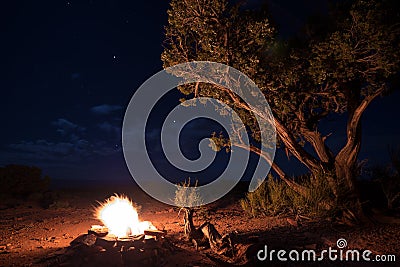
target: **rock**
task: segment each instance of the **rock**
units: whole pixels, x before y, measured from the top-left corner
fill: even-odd
[[[67,233],[65,233],[61,236],[63,236],[63,238],[67,239],[71,236]]]
[[[72,241],[71,241],[70,245],[73,246],[81,244],[83,244],[90,247],[91,246],[92,246],[96,243],[97,237],[93,234],[84,234],[77,237],[77,238]]]
[[[97,239],[97,237],[96,236],[92,234],[89,234],[83,239],[82,243],[88,246],[90,246],[94,245]]]

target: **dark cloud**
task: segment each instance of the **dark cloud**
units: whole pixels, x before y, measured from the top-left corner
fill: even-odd
[[[53,142],[41,139],[40,140],[30,141],[22,141],[18,143],[11,144],[6,147],[8,150],[9,155],[13,155],[23,161],[35,163],[36,161],[45,162],[63,161],[65,163],[73,163],[99,156],[108,156],[119,152],[120,148],[103,140],[99,141],[90,141],[83,139],[76,140],[75,142]]]
[[[63,135],[68,134],[74,131],[81,132],[85,131],[85,127],[78,126],[78,125],[68,120],[63,118],[60,118],[52,122],[52,125],[57,127],[57,132]]]
[[[53,142],[46,140],[40,139],[33,141],[22,141],[18,143],[8,145],[9,152],[14,155],[22,161],[35,163],[36,162],[52,162],[61,160],[65,162],[76,162],[90,155],[90,146],[87,140],[79,140],[75,143],[67,142]]]
[[[104,122],[98,125],[87,126],[90,128],[83,127],[64,118],[60,118],[50,123],[56,128],[55,132],[59,133],[62,136],[55,138],[42,138],[35,140],[25,140],[9,144],[3,147],[3,152],[0,156],[0,164],[4,165],[12,163],[22,164],[43,166],[43,164],[60,164],[67,167],[76,165],[95,158],[112,155],[121,152],[120,144],[120,136],[121,128],[108,122]],[[92,130],[97,129],[96,134],[99,128],[118,137],[113,137],[101,135],[94,135]]]
[[[60,119],[55,120],[52,124],[56,126],[59,126],[60,128],[69,129],[74,129],[78,127],[79,126],[71,122],[66,119],[62,118],[58,118]]]
[[[112,113],[116,111],[122,110],[122,106],[118,105],[113,105],[103,104],[101,105],[95,106],[91,108],[91,112],[92,112],[99,115],[107,115]]]
[[[52,122],[53,126],[57,127],[56,132],[60,134],[63,139],[63,141],[75,143],[85,138],[86,128],[78,125],[68,120],[63,118],[60,118]]]
[[[104,131],[110,133],[117,133],[117,134],[121,133],[121,127],[119,127],[110,123],[106,121],[97,125],[98,127],[99,128]]]
[[[72,149],[73,149],[73,144],[64,142],[56,143],[54,143],[41,139],[34,141],[23,141],[19,143],[14,144],[10,144],[9,147],[18,150],[30,153],[34,153],[39,152],[39,154],[51,153],[54,154],[65,155],[70,154]]]

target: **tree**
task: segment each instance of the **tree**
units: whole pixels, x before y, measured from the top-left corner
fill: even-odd
[[[333,198],[325,204],[331,206],[341,202],[353,203],[354,212],[361,213],[361,208],[358,202],[356,180],[359,168],[357,159],[361,143],[361,119],[364,112],[373,100],[389,91],[392,78],[398,73],[400,59],[399,52],[399,17],[394,8],[395,1],[376,0],[370,1],[357,0],[348,2],[336,10],[335,16],[324,25],[331,25],[321,30],[308,24],[308,32],[297,40],[286,45],[277,39],[277,30],[272,26],[265,10],[250,11],[245,9],[239,4],[233,5],[224,0],[173,0],[168,11],[168,25],[166,29],[165,49],[162,56],[165,68],[179,63],[204,60],[224,63],[241,71],[251,78],[263,92],[273,112],[279,144],[286,151],[288,156],[294,156],[311,171],[311,179],[326,179],[332,191]],[[206,84],[196,84],[179,86],[179,90],[190,97],[206,96],[216,98],[234,108],[245,123],[254,140],[259,141],[259,130],[250,109],[242,100],[225,88]],[[347,118],[346,143],[336,154],[325,144],[329,135],[322,135],[319,127],[321,121],[336,114],[344,114]],[[305,197],[308,193],[308,189],[290,178],[274,161],[271,168],[294,190]],[[239,146],[245,148],[240,141],[232,143],[214,135],[214,141],[221,147]],[[268,161],[271,161],[255,144],[248,149]],[[313,150],[306,149],[304,145],[309,145]]]
[[[0,168],[0,194],[12,195],[26,197],[30,194],[40,192],[47,191],[50,183],[50,177],[42,175],[42,171],[40,168],[33,166],[18,165],[14,164],[10,164]]]

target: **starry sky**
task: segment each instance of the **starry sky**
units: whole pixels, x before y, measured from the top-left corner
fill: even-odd
[[[2,8],[7,19],[3,41],[3,56],[1,114],[4,127],[1,136],[1,147],[0,164],[16,163],[40,166],[52,176],[56,178],[96,179],[101,173],[104,178],[112,174],[117,175],[125,171],[121,151],[121,127],[124,110],[136,88],[150,76],[161,69],[162,65],[160,55],[162,51],[163,29],[166,22],[166,11],[169,4],[165,1],[141,1],[139,5],[134,1],[9,1],[6,8]],[[107,168],[96,167],[107,164]]]
[[[45,173],[56,179],[87,180],[109,180],[130,179],[122,154],[121,143],[121,126],[126,107],[135,90],[149,77],[162,69],[160,55],[163,49],[164,27],[167,23],[168,1],[164,1],[60,0],[26,1],[17,0],[2,4],[2,48],[0,113],[2,124],[0,135],[0,165],[15,164],[33,165],[41,167]],[[400,99],[400,95],[397,91],[392,96],[376,100],[367,111],[363,123],[364,137],[360,159],[367,158],[372,162],[383,163],[388,161],[387,146],[399,144],[400,127],[397,122],[397,103]],[[272,13],[283,37],[293,35],[309,13],[326,11],[326,2],[284,0],[286,1],[269,1]],[[189,157],[197,157],[197,140],[208,136],[217,126],[204,120],[193,124],[186,133],[187,139],[182,147]],[[178,103],[179,92],[171,92],[154,113],[150,131],[156,134],[164,116]],[[334,147],[344,141],[343,118],[339,118],[331,123],[338,124],[333,134],[327,143]],[[170,168],[162,158],[157,158],[158,142],[154,141],[154,161],[159,162],[161,171],[176,176],[185,175]],[[293,175],[302,169],[294,161],[288,162],[279,150],[276,158]],[[214,174],[222,170],[218,162],[214,167]],[[220,162],[226,161],[226,155],[218,154]],[[252,0],[248,4],[255,7],[260,1]]]

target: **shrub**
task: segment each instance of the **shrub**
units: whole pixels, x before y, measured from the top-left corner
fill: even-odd
[[[184,213],[184,232],[186,237],[190,239],[191,234],[194,232],[195,227],[193,223],[193,217],[195,210],[203,215],[200,216],[205,216],[204,208],[203,204],[203,200],[198,192],[197,183],[197,179],[194,185],[191,185],[189,177],[188,180],[186,180],[180,184],[176,185],[177,187],[175,194],[174,202],[176,206],[180,207],[179,214],[182,210]]]
[[[380,185],[381,189],[385,196],[387,203],[387,209],[395,209],[400,207],[400,149],[392,149],[389,151],[391,163],[385,168],[381,166],[376,166],[372,168],[371,172],[372,178]]]
[[[267,215],[275,216],[283,214],[304,215],[314,217],[323,217],[328,215],[335,209],[327,209],[325,205],[321,205],[332,199],[332,193],[328,185],[324,181],[323,177],[317,177],[313,178],[308,175],[299,178],[299,183],[308,189],[308,193],[305,197],[300,195],[289,187],[284,182],[269,175],[268,180],[263,182],[254,192],[247,193],[245,198],[240,200],[241,208],[252,216]]]
[[[332,199],[335,199],[331,188],[326,181],[327,181],[326,175],[333,175],[326,172],[326,174],[319,174],[315,177],[308,175],[303,176],[299,179],[301,179],[300,184],[305,187],[308,188],[308,192],[307,196],[302,196],[290,189],[291,195],[291,199],[293,202],[293,211],[295,214],[304,215],[312,217],[324,217],[329,216],[334,214],[338,208],[339,203],[332,203]]]
[[[42,177],[42,171],[40,168],[32,166],[16,165],[8,165],[4,167],[0,167],[0,193],[5,194],[22,197],[26,197],[33,193],[42,192],[48,189],[50,182],[50,178],[47,176]]]
[[[180,184],[177,185],[177,188],[175,192],[175,196],[174,201],[175,205],[181,208],[188,207],[199,207],[203,205],[204,204],[202,199],[199,193],[198,194],[197,183],[197,179],[194,185],[191,185],[189,177],[188,180],[186,180]]]
[[[240,200],[241,207],[248,213],[254,217],[262,214],[267,215],[275,215],[283,210],[287,202],[286,186],[279,181],[273,179],[272,176],[269,176],[269,180],[261,183],[257,189],[253,192],[247,193],[246,198]]]

